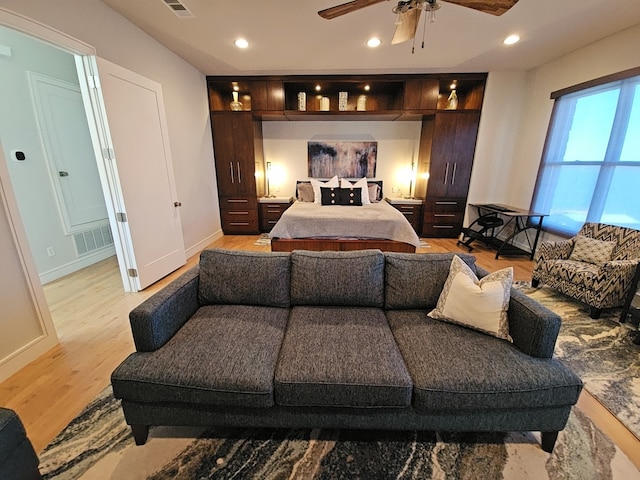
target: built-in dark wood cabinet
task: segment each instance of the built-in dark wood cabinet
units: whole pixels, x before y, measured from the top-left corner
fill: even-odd
[[[221,112],[211,114],[217,182],[221,216],[222,228],[225,234],[253,234],[259,232],[257,199],[258,191],[255,174],[256,170],[255,165],[256,152],[255,145],[259,132],[251,114],[243,112]]]
[[[224,233],[256,233],[260,230],[257,199],[264,194],[264,162],[262,152],[262,122],[274,120],[308,121],[383,120],[420,120],[422,124],[414,197],[424,199],[421,218],[411,223],[426,236],[457,236],[461,231],[487,74],[438,74],[253,76],[249,77],[207,76],[208,91],[222,224]],[[454,109],[449,100],[453,88],[458,96]],[[340,107],[340,92],[347,92],[347,104]],[[329,109],[321,108],[320,97],[328,97]],[[305,93],[304,107],[299,106],[299,93]],[[232,104],[234,97],[235,91],[239,103]],[[411,216],[420,214],[413,210]]]

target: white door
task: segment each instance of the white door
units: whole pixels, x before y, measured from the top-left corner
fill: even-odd
[[[116,212],[126,245],[133,282],[140,291],[186,263],[179,209],[180,203],[177,198],[161,86],[157,83],[98,57],[97,62],[101,88],[113,150],[110,161],[119,182],[118,188],[122,198]]]
[[[61,80],[29,71],[29,79],[36,113],[50,173],[65,231],[68,234],[86,230],[96,225],[106,223],[107,212],[88,126],[82,95],[78,86]]]

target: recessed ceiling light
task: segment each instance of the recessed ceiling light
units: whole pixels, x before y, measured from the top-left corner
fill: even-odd
[[[235,41],[235,45],[239,48],[245,49],[246,48],[250,45],[249,44],[247,40],[243,38],[240,38]]]
[[[381,40],[380,39],[376,37],[372,37],[367,41],[367,45],[372,48],[374,48],[380,46],[381,42]]]
[[[368,84],[364,86],[364,90],[367,91],[371,90],[370,89],[370,84],[369,86]]]
[[[315,90],[319,92],[321,90],[321,86],[320,85],[316,85],[315,88]]]
[[[507,36],[503,42],[506,45],[511,45],[517,43],[520,39],[520,37],[519,36],[514,34],[514,35]]]

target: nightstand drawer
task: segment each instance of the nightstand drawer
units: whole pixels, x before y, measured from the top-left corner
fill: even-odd
[[[280,218],[285,210],[292,204],[292,200],[288,200],[285,202],[265,201],[261,201],[258,205],[260,232],[269,232]]]

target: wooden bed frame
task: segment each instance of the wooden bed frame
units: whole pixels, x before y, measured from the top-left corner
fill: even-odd
[[[296,238],[292,239],[284,238],[271,238],[271,250],[275,252],[290,252],[296,249],[319,251],[329,250],[336,251],[345,251],[369,249],[378,249],[389,252],[415,253],[416,249],[414,245],[402,242],[384,239],[336,239],[314,238]]]

